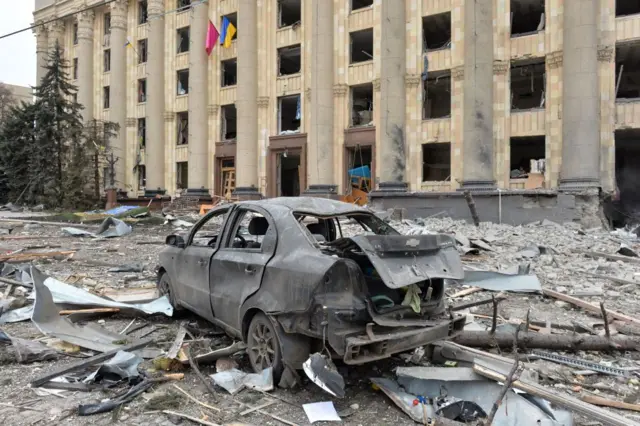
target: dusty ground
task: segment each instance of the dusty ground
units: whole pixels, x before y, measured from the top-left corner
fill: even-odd
[[[479,228],[445,219],[431,219],[427,221],[396,223],[396,228],[408,234],[441,231],[463,235],[469,238],[484,238],[494,250],[464,257],[465,263],[472,268],[493,270],[528,262],[545,287],[574,295],[591,294],[580,298],[596,304],[604,300],[608,309],[639,319],[640,284],[618,284],[588,275],[594,273],[640,282],[640,264],[590,259],[580,252],[588,250],[615,253],[622,242],[633,248],[640,248],[640,244],[624,235],[613,235],[601,229],[583,230],[572,224],[565,225],[551,224],[516,227],[483,223]],[[33,261],[41,270],[59,279],[98,293],[107,288],[144,287],[153,286],[153,272],[162,244],[138,244],[142,242],[161,242],[172,229],[168,226],[134,225],[134,232],[126,237],[107,240],[62,237],[59,226],[28,226],[15,227],[10,236],[35,236],[27,240],[0,240],[0,254],[20,249],[37,252],[75,250],[73,257]],[[81,418],[74,411],[80,403],[96,402],[112,394],[100,392],[39,396],[28,385],[29,381],[76,358],[64,357],[59,360],[22,365],[10,361],[1,366],[0,387],[0,417],[9,425],[62,424],[66,425],[109,424],[115,421],[128,425],[170,425],[177,420],[147,405],[148,393],[123,407],[120,411]],[[389,360],[355,368],[339,367],[347,381],[346,398],[333,400],[346,425],[390,424],[408,425],[415,424],[381,393],[373,390],[369,382],[370,377],[384,376],[393,377],[393,367],[406,364],[399,356]],[[185,368],[185,379],[177,384],[196,398],[221,410],[214,412],[178,396],[171,383],[156,386],[153,392],[170,392],[171,409],[216,423],[282,424],[272,418],[256,413],[240,416],[245,409],[236,400],[256,406],[270,399],[258,393],[246,391],[232,397],[220,389],[214,400],[190,370]],[[531,364],[542,373],[540,382],[576,396],[590,392],[613,399],[629,402],[640,402],[638,378],[622,379],[603,375],[581,376],[573,374],[574,368],[538,360]],[[601,318],[562,302],[532,294],[511,294],[500,305],[499,314],[505,321],[516,322],[524,319],[529,308],[531,319],[566,324],[576,320],[602,330]],[[300,404],[331,400],[330,396],[305,379],[303,386],[293,391],[277,389],[272,393],[290,403],[279,401],[264,410],[298,425],[309,424]],[[594,352],[573,354],[579,357],[623,367],[640,367],[640,352]],[[180,321],[196,321],[193,316],[177,319],[156,316],[137,319],[152,322],[156,327],[153,336],[166,348],[170,345]],[[1,325],[2,329],[13,336],[34,339],[42,336],[32,323],[28,322]],[[108,273],[108,266],[97,266],[95,261],[116,265],[139,262],[145,265],[144,273]],[[89,321],[117,332],[129,324],[131,318],[114,316]],[[531,244],[547,247],[547,253],[529,259],[518,254],[518,250]],[[488,292],[481,292],[455,299],[450,302],[456,304],[488,297]],[[489,305],[471,309],[470,313],[491,314]],[[640,417],[628,411],[617,412],[639,422]],[[148,327],[131,334],[138,338],[153,329]],[[450,296],[463,288],[456,284],[447,289]],[[213,366],[202,366],[206,376],[215,372]],[[248,371],[245,359],[239,359],[240,368]],[[29,409],[19,409],[10,405],[22,405],[30,402]],[[476,322],[486,326],[490,322],[476,317]],[[226,344],[223,337],[216,345]],[[148,360],[141,367],[150,367]]]

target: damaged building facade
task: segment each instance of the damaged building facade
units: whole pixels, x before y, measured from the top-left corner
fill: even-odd
[[[116,121],[122,130],[112,144],[120,160],[116,165],[118,187],[130,197],[183,193],[201,196],[236,194],[245,197],[311,194],[347,195],[355,184],[369,192],[370,202],[384,206],[404,205],[415,215],[444,210],[455,216],[464,204],[459,189],[475,190],[480,207],[494,205],[494,196],[501,194],[501,219],[509,221],[510,208],[517,214],[560,207],[578,211],[574,192],[597,194],[598,188],[632,200],[638,165],[640,130],[640,43],[640,4],[636,1],[594,0],[405,0],[261,0],[118,0],[36,29],[40,78],[47,51],[59,40],[69,61],[85,117]],[[36,24],[104,2],[92,0],[36,0]],[[227,48],[218,43],[208,57],[204,49],[209,19],[220,30],[224,18],[238,29]]]

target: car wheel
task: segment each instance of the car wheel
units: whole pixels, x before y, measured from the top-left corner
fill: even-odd
[[[170,303],[174,310],[174,312],[179,312],[181,309],[177,302],[176,296],[168,273],[164,272],[162,275],[157,285],[160,297],[167,295]]]
[[[272,366],[274,380],[278,380],[283,370],[282,357],[280,342],[275,327],[265,314],[261,313],[257,313],[252,319],[248,329],[247,344],[247,350],[252,367],[257,374],[267,368]]]

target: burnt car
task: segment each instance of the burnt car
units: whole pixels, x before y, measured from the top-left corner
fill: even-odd
[[[451,336],[464,327],[464,317],[445,311],[445,279],[463,279],[463,268],[453,237],[443,234],[404,236],[370,211],[354,205],[328,199],[304,197],[285,197],[223,205],[208,212],[184,237],[177,235],[167,237],[167,247],[161,252],[157,286],[162,294],[167,294],[175,309],[186,308],[225,330],[228,334],[245,342],[252,367],[257,372],[271,366],[277,378],[286,366],[299,370],[311,352],[327,351],[347,364],[359,364],[388,357]]]

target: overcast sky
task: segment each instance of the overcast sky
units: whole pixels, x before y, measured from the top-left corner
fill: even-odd
[[[34,85],[36,78],[36,43],[34,33],[30,30],[0,40],[0,82],[25,86]],[[34,0],[0,0],[0,36],[30,26],[33,21]]]

